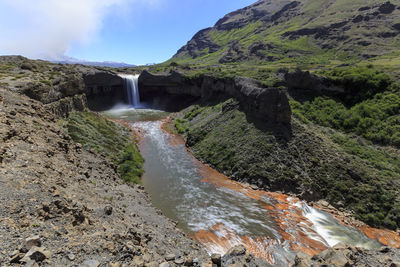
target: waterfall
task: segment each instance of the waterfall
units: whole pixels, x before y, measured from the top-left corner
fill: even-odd
[[[135,75],[121,74],[120,77],[124,78],[127,93],[128,103],[129,105],[134,107],[138,107],[140,103],[139,89],[138,82],[139,75]]]

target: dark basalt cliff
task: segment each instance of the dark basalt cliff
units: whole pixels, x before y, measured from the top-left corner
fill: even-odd
[[[124,102],[126,98],[126,93],[124,81],[117,73],[110,70],[79,65],[71,66],[32,61],[22,58],[2,57],[2,61],[16,63],[14,73],[23,70],[24,78],[16,81],[10,81],[9,87],[19,88],[17,90],[33,99],[40,101],[51,111],[59,117],[67,117],[72,110],[83,111],[88,109],[98,111],[108,109],[118,103]],[[217,101],[229,98],[234,98],[238,100],[242,109],[252,116],[264,121],[273,123],[290,124],[291,110],[285,91],[277,88],[263,88],[259,81],[252,79],[239,77],[233,78],[218,78],[207,75],[189,78],[177,72],[172,72],[166,75],[154,75],[144,70],[139,78],[140,96],[143,101],[155,104],[163,104],[164,108],[177,111],[200,99],[208,101]],[[38,80],[33,74],[39,70],[48,76],[48,80]]]
[[[110,108],[119,102],[123,102],[126,97],[126,90],[123,88],[125,87],[123,79],[114,72],[94,69],[90,69],[89,71],[84,72],[82,76],[85,87],[85,93],[88,99],[88,105],[91,110],[104,110]]]
[[[200,99],[213,102],[230,98],[234,98],[238,100],[242,109],[250,115],[259,119],[265,122],[285,124],[290,124],[291,116],[291,111],[288,99],[284,90],[276,88],[263,88],[259,81],[252,79],[239,77],[233,78],[219,78],[203,75],[193,78],[188,78],[176,72],[173,72],[167,75],[154,75],[144,70],[139,79],[140,94],[142,99],[150,99],[164,94],[185,96],[193,100]]]

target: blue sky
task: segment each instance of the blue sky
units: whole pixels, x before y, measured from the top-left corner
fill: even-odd
[[[0,0],[0,32],[6,33],[0,36],[0,54],[20,54],[33,58],[48,58],[55,59],[68,56],[91,61],[115,61],[135,64],[158,63],[167,60],[199,30],[214,25],[216,21],[227,13],[254,3],[257,0],[70,0],[66,1],[54,0]]]

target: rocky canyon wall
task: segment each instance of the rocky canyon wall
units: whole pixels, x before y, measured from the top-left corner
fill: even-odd
[[[164,95],[176,95],[185,96],[192,99],[211,101],[221,101],[230,98],[234,98],[238,100],[242,109],[250,115],[264,121],[275,123],[290,124],[291,116],[291,111],[287,95],[284,90],[276,88],[263,88],[259,81],[252,79],[239,77],[233,78],[220,78],[204,75],[193,78],[188,78],[176,72],[165,75],[154,75],[144,70],[139,78],[139,85],[141,98],[145,100]]]

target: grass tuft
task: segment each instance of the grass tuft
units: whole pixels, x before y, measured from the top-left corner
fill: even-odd
[[[136,140],[132,139],[129,129],[117,125],[111,121],[95,113],[89,112],[72,112],[67,121],[67,128],[70,135],[74,141],[82,144],[85,148],[93,150],[104,155],[114,163],[118,165],[118,172],[123,180],[128,183],[140,183],[140,178],[144,171],[143,166],[144,160],[139,151],[136,144]]]

